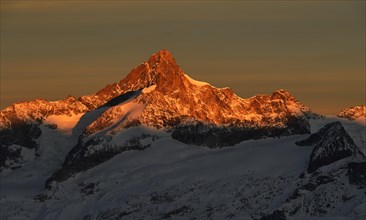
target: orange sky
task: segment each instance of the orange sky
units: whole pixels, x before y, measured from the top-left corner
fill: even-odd
[[[189,2],[175,1],[134,1],[5,1],[1,0],[1,109],[14,102],[28,100],[41,97],[50,100],[60,99],[68,95],[79,96],[95,92],[109,83],[115,82],[126,76],[131,70],[158,50],[165,48],[171,51],[182,69],[193,78],[208,82],[219,87],[231,87],[240,97],[248,97],[261,93],[270,93],[275,90],[282,88],[291,92],[302,102],[314,110],[324,114],[336,114],[340,109],[366,103],[365,49],[365,1],[210,1]]]

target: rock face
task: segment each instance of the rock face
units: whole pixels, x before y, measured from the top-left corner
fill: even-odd
[[[0,113],[0,130],[9,129],[19,124],[23,124],[27,123],[30,124],[40,123],[45,120],[48,116],[55,115],[65,115],[70,116],[74,114],[81,114],[90,110],[82,103],[78,101],[73,96],[69,96],[64,99],[57,101],[48,101],[44,99],[37,99],[32,101],[26,102],[16,103],[4,109]]]
[[[356,106],[349,108],[344,109],[339,112],[337,116],[342,118],[346,118],[350,120],[355,120],[362,117],[365,118],[366,116],[366,105],[359,105],[361,106]]]
[[[195,81],[185,74],[176,63],[171,54],[167,50],[162,50],[150,57],[148,61],[131,71],[129,75],[118,83],[110,85],[95,94],[82,97],[78,99],[87,106],[94,108],[103,104],[109,100],[130,91],[142,91],[139,95],[128,104],[115,106],[109,109],[94,122],[87,127],[86,134],[92,135],[115,124],[114,131],[122,130],[131,123],[160,129],[173,130],[178,126],[200,122],[206,125],[253,128],[270,128],[287,130],[288,134],[299,133],[309,133],[309,125],[306,119],[316,116],[311,110],[299,102],[289,93],[283,90],[276,91],[271,95],[258,95],[248,99],[243,99],[237,96],[228,88],[216,88],[207,83]],[[127,115],[129,116],[123,122],[118,120]],[[119,122],[118,126],[114,122]]]
[[[309,125],[306,119],[303,118],[289,117],[287,123],[282,127],[248,127],[235,124],[234,125],[218,126],[211,124],[206,124],[199,122],[190,123],[179,125],[172,133],[173,138],[184,143],[202,146],[207,146],[211,148],[219,148],[227,146],[232,146],[241,142],[242,141],[252,139],[259,139],[267,137],[276,137],[287,136],[293,134],[304,134],[309,133]]]
[[[354,156],[358,156],[364,158],[364,156],[352,139],[345,130],[340,122],[334,122],[326,125],[316,133],[312,134],[309,138],[295,143],[300,146],[314,146],[309,162],[308,168],[307,169],[309,173],[313,172],[320,167],[333,163],[344,158]]]

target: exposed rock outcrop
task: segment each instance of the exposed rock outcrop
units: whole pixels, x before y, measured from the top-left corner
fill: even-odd
[[[311,173],[321,167],[351,156],[364,158],[365,157],[349,135],[345,130],[340,122],[334,122],[326,125],[317,132],[311,135],[306,139],[295,143],[300,146],[315,146],[311,154],[307,170]]]

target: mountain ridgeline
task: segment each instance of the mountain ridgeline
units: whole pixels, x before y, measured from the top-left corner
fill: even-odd
[[[0,120],[2,151],[10,153],[9,147],[15,144],[26,148],[37,149],[37,139],[41,132],[38,127],[42,124],[54,125],[58,123],[46,123],[47,119],[57,116],[90,118],[87,124],[83,119],[75,127],[72,133],[79,137],[79,141],[73,152],[88,152],[90,148],[101,143],[111,142],[113,136],[130,127],[141,126],[171,132],[173,138],[185,143],[213,147],[231,146],[248,139],[260,139],[266,137],[277,137],[296,134],[305,134],[310,132],[309,119],[319,117],[308,108],[296,100],[288,91],[278,90],[269,95],[259,95],[246,99],[241,98],[236,95],[228,88],[216,88],[209,84],[191,79],[177,64],[169,51],[161,50],[129,73],[126,77],[117,83],[111,84],[94,94],[83,96],[77,99],[70,96],[63,100],[51,102],[43,99],[37,99],[33,101],[14,104],[0,112]],[[109,150],[116,152],[123,151],[124,146],[119,146]],[[86,155],[69,155],[68,158],[81,157]],[[3,167],[7,158],[3,157],[0,161]],[[70,160],[66,160],[64,164],[69,164]]]

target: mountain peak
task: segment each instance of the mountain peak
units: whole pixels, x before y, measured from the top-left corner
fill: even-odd
[[[156,53],[150,56],[149,61],[148,59],[148,64],[151,66],[153,66],[157,64],[162,62],[163,61],[168,62],[166,63],[176,64],[176,62],[170,51],[166,50],[168,49],[163,49],[161,50],[160,50]]]
[[[359,105],[361,106],[356,106],[344,109],[339,112],[337,116],[342,118],[346,118],[350,120],[354,120],[366,125],[366,105]]]
[[[278,99],[287,100],[296,101],[296,98],[289,92],[283,89],[278,89],[280,90],[277,90],[272,93],[272,97],[273,99],[278,98]]]
[[[131,71],[129,75],[124,79],[120,81],[119,86],[127,91],[132,90],[137,90],[149,87],[149,86],[156,85],[158,89],[166,90],[168,91],[172,86],[176,88],[181,88],[183,85],[183,81],[184,73],[177,64],[171,53],[167,50],[163,49],[154,54],[149,58],[147,62],[144,62],[139,66]]]
[[[108,101],[126,92],[141,90],[155,85],[156,90],[161,92],[168,93],[172,91],[172,88],[182,88],[191,82],[185,76],[183,71],[177,64],[171,53],[167,50],[163,49],[151,55],[147,61],[142,63],[131,71],[125,78],[116,83],[108,85],[96,93],[89,95],[80,97],[79,100],[90,108],[93,109],[104,104]]]

